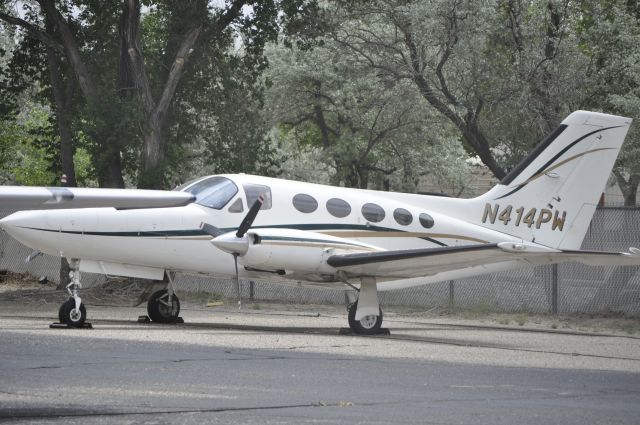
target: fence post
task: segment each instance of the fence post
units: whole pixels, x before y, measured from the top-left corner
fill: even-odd
[[[454,306],[454,282],[455,281],[451,280],[449,282],[449,307],[453,308]]]
[[[553,264],[552,267],[551,295],[551,305],[553,315],[558,314],[558,264]]]
[[[254,281],[250,281],[249,284],[249,298],[252,302],[254,299],[254,285],[255,287]]]

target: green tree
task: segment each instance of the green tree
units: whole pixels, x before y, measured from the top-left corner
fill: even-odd
[[[640,182],[640,132],[637,121],[640,116],[640,44],[640,6],[637,2],[608,0],[591,0],[580,3],[580,18],[576,22],[576,30],[581,51],[589,60],[588,74],[589,78],[589,95],[585,102],[585,108],[602,109],[609,112],[636,118],[636,122],[631,128],[613,171],[616,180],[623,194],[625,206],[637,206],[636,196]]]
[[[267,72],[268,94],[268,108],[278,129],[274,134],[282,139],[281,144],[297,146],[312,157],[319,155],[317,148],[321,148],[326,164],[334,170],[331,179],[334,184],[365,188],[371,185],[388,190],[393,183],[394,188],[415,191],[416,179],[430,167],[437,156],[419,155],[435,143],[434,133],[427,124],[430,119],[423,101],[406,81],[397,81],[381,78],[376,71],[355,61],[340,44],[328,40],[322,45],[310,50],[274,46],[269,51],[270,68]],[[301,154],[292,157],[301,167],[307,162]],[[404,178],[391,178],[402,174]]]
[[[580,15],[577,3],[566,1],[529,2],[522,0],[495,0],[488,2],[427,0],[415,1],[344,2],[331,11],[335,30],[330,33],[333,40],[348,49],[354,62],[370,68],[388,80],[410,82],[413,88],[441,118],[456,129],[469,153],[478,156],[497,178],[502,178],[507,170],[512,167],[568,113],[584,105],[589,96],[589,57],[581,52],[574,24]]]
[[[76,81],[84,102],[82,108],[83,126],[93,146],[91,150],[101,186],[124,186],[123,170],[129,157],[139,151],[141,160],[137,180],[140,187],[162,187],[166,152],[177,152],[169,144],[171,131],[180,126],[171,118],[184,117],[185,113],[172,114],[171,107],[174,103],[180,82],[185,78],[215,79],[219,64],[214,61],[222,56],[210,53],[225,52],[232,47],[237,33],[243,40],[244,54],[237,66],[259,70],[265,65],[260,52],[267,41],[276,37],[281,29],[291,27],[291,33],[296,35],[298,22],[309,22],[314,10],[314,3],[301,0],[244,1],[235,0],[216,7],[203,0],[186,2],[172,0],[147,2],[153,22],[148,28],[162,28],[147,35],[155,37],[147,41],[141,31],[141,6],[139,0],[123,0],[120,4],[89,0],[68,1],[57,3],[53,0],[22,3],[32,11],[23,18],[2,11],[0,18],[9,24],[20,27],[29,37],[62,54]],[[177,111],[192,109],[187,97],[184,102],[175,106]],[[125,141],[143,139],[134,149]],[[208,68],[189,67],[189,63],[208,64]],[[151,50],[145,51],[145,42]]]

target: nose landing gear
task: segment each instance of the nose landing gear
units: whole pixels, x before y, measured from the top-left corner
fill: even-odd
[[[69,273],[71,281],[66,288],[70,295],[70,298],[61,305],[58,313],[59,323],[71,327],[77,328],[90,327],[90,324],[86,323],[87,314],[86,309],[79,295],[79,291],[81,287],[79,265],[79,260],[73,258],[69,263],[71,271]]]

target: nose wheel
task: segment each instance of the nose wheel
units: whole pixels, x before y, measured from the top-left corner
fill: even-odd
[[[81,303],[79,308],[76,308],[76,302],[74,298],[70,298],[60,306],[59,313],[59,322],[67,325],[71,327],[76,327],[80,328],[83,327],[87,316],[85,306]]]

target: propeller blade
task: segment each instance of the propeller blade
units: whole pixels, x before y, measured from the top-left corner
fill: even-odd
[[[214,238],[223,234],[224,234],[224,232],[218,228],[210,224],[203,222],[200,225],[200,229],[202,230]]]
[[[241,309],[242,307],[241,290],[240,286],[238,268],[238,264],[237,260],[238,254],[234,253],[233,255],[235,268],[235,280],[237,293],[238,301],[238,308]]]
[[[257,215],[264,201],[263,195],[260,195],[250,209],[240,225],[237,231],[236,235],[238,238],[242,238],[251,226]]]

